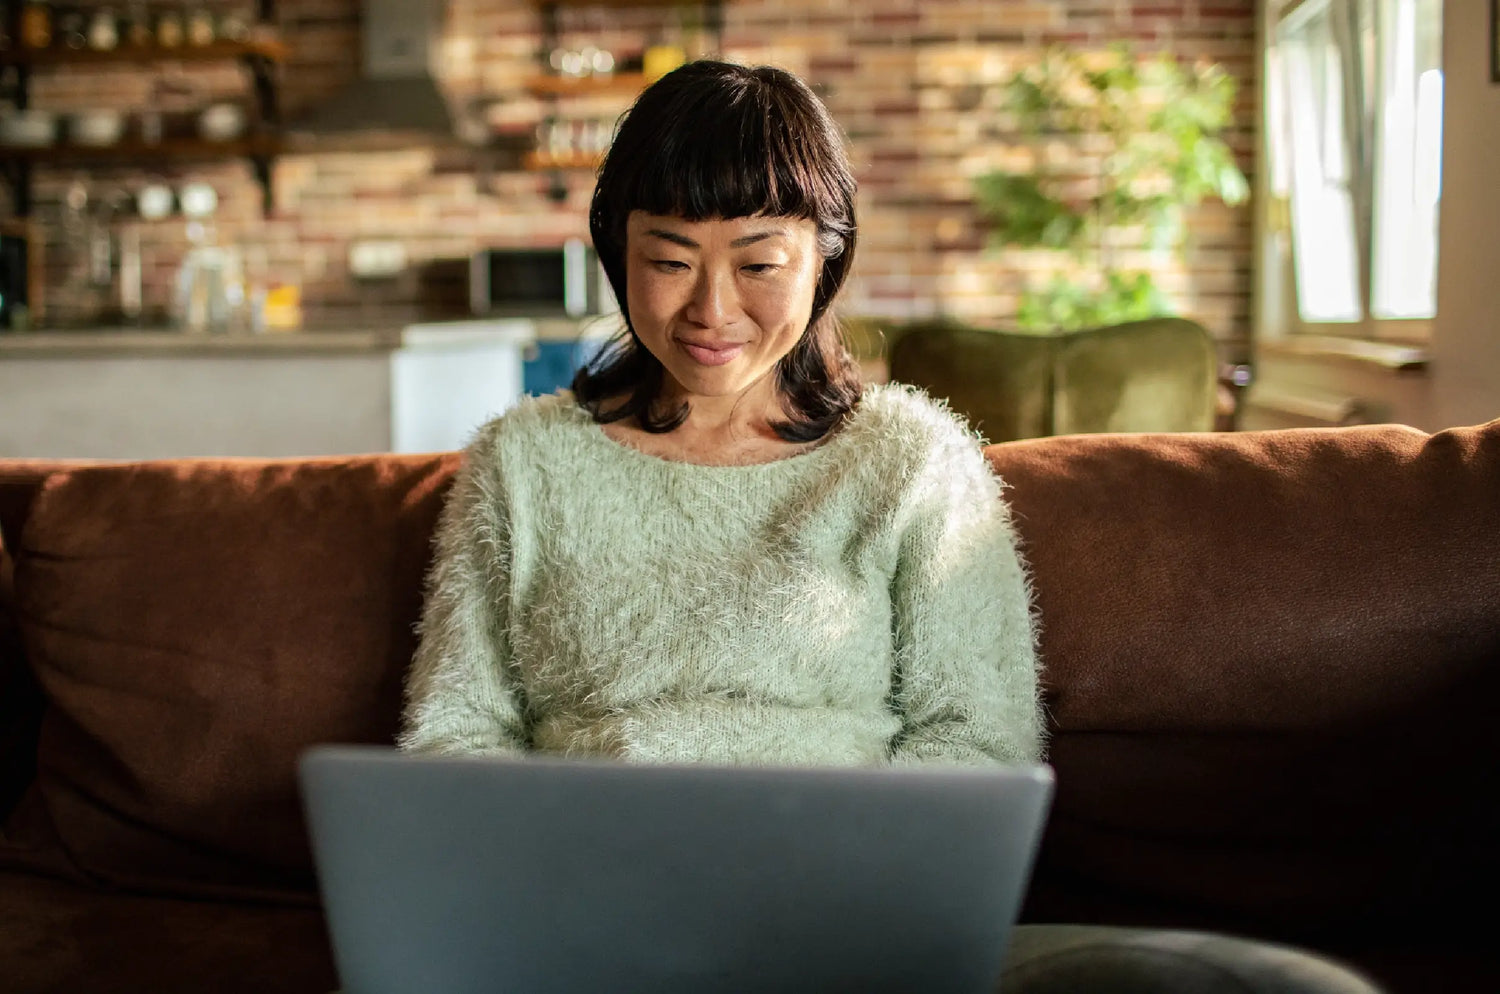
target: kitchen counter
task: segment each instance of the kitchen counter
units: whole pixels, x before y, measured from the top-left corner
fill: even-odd
[[[0,334],[0,360],[15,357],[43,357],[123,355],[261,355],[379,353],[401,348],[467,347],[493,342],[528,343],[540,335],[536,323],[525,319],[437,322],[397,326],[286,332],[211,334],[123,327],[70,330],[48,330]]]
[[[283,457],[452,450],[461,447],[475,428],[522,397],[524,355],[538,337],[534,324],[524,318],[436,323],[340,331],[222,335],[120,329],[0,334],[0,455],[49,458],[142,459],[196,457]]]
[[[0,359],[34,356],[52,358],[70,355],[89,356],[136,354],[205,354],[210,355],[304,353],[337,353],[387,351],[400,345],[400,328],[377,331],[213,335],[127,329],[93,329],[76,331],[42,331],[0,336]]]

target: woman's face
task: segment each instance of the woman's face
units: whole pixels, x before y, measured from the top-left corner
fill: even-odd
[[[823,260],[817,249],[816,226],[812,220],[762,216],[698,221],[634,211],[627,220],[626,264],[629,317],[639,339],[666,369],[668,391],[679,390],[674,399],[739,398],[751,390],[774,391],[772,370],[800,339],[810,320],[816,285]]]

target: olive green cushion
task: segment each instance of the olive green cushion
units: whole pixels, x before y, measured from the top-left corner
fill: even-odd
[[[1211,335],[1199,325],[1183,319],[1161,318],[1073,333],[1054,338],[1052,435],[1103,432],[1206,431],[1213,429],[1217,394],[1217,354]]]
[[[942,323],[901,326],[888,333],[892,343],[889,362],[891,379],[920,386],[935,398],[944,400],[990,442],[996,442],[1050,435],[1053,344],[1048,338],[992,331]]]
[[[1053,435],[1108,432],[1205,431],[1213,429],[1217,396],[1217,352],[1211,335],[1200,325],[1180,318],[1162,318],[1056,335],[1037,335],[976,328],[942,320],[888,328],[890,378],[920,386],[935,397],[944,398],[988,440],[996,442]]]
[[[1380,988],[1347,967],[1325,957],[1293,947],[1203,932],[1069,925],[1019,926],[1013,933],[999,990],[1001,994],[1380,994]]]

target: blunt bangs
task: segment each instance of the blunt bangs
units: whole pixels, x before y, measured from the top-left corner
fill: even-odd
[[[688,64],[671,73],[673,85],[648,87],[629,112],[600,170],[599,194],[591,212],[591,229],[603,257],[616,247],[623,252],[626,219],[633,210],[694,221],[760,216],[777,216],[812,220],[819,229],[819,249],[828,260],[843,255],[854,241],[854,184],[842,151],[842,137],[812,91],[792,74],[772,67],[745,68],[705,62]]]
[[[637,158],[623,168],[630,172],[620,177],[622,216],[633,209],[660,215],[675,215],[691,221],[761,215],[811,219],[816,222],[839,216],[837,195],[817,173],[791,132],[797,124],[787,119],[786,107],[777,107],[768,88],[745,85],[733,92],[687,91],[667,98],[684,106],[662,108],[663,113],[645,118],[663,123],[689,117],[708,124],[692,135],[667,126],[646,138],[657,151],[650,162]]]

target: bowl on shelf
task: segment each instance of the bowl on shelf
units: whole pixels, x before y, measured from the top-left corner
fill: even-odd
[[[137,194],[137,208],[141,217],[146,220],[158,220],[168,217],[172,212],[176,203],[176,198],[171,188],[162,182],[151,182],[142,187]]]
[[[11,111],[0,115],[0,146],[39,148],[52,145],[56,141],[57,121],[52,113],[38,109]]]
[[[103,109],[80,112],[72,115],[68,122],[68,137],[72,144],[95,147],[112,145],[120,139],[124,131],[126,117],[118,111]]]
[[[248,122],[248,116],[244,108],[237,104],[224,102],[210,105],[199,114],[197,124],[199,134],[204,140],[214,142],[225,142],[235,140],[245,133]]]

